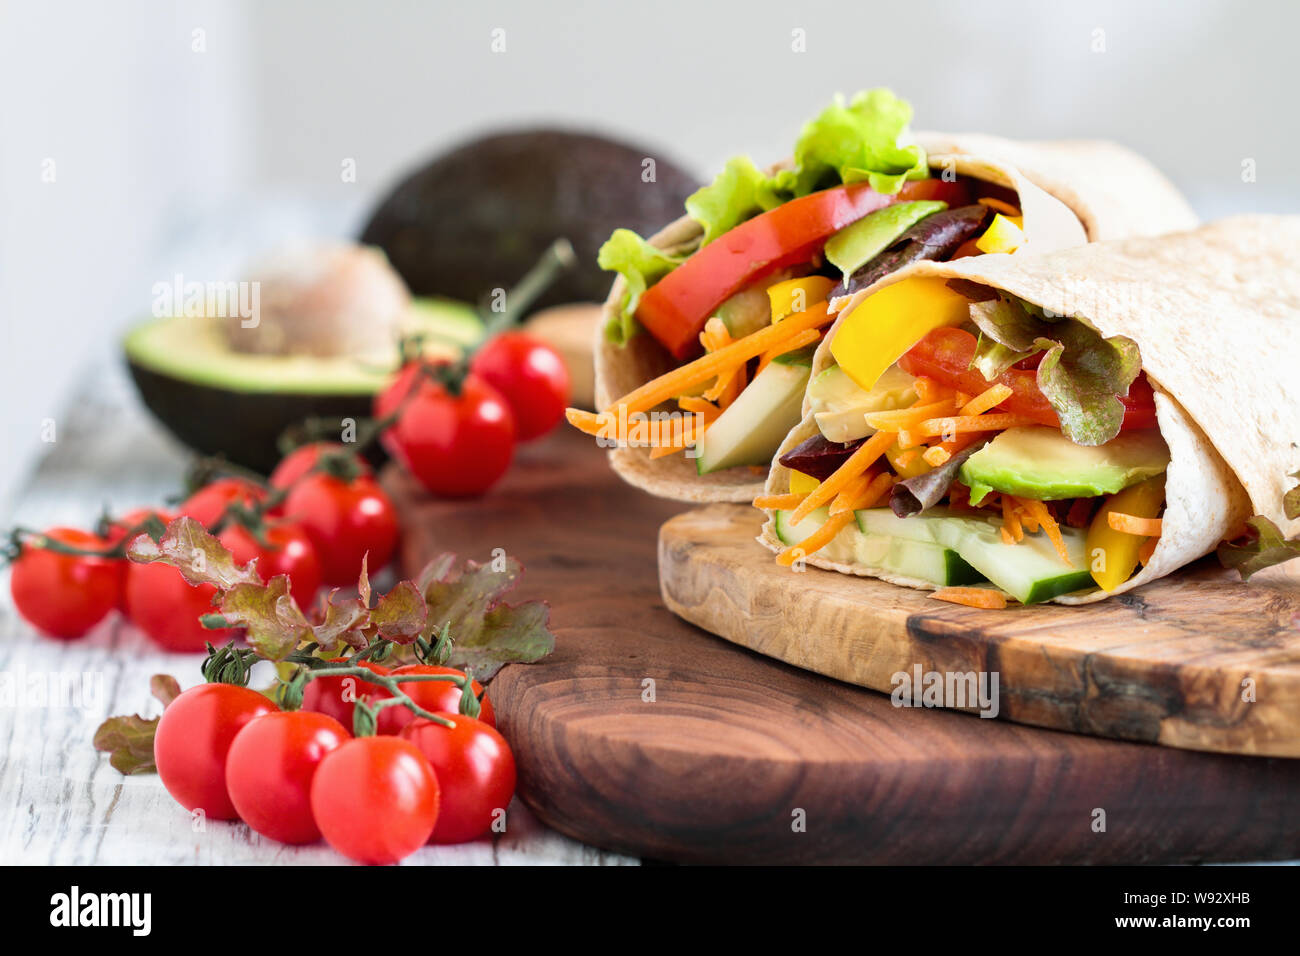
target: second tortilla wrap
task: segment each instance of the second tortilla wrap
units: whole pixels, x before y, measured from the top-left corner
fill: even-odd
[[[1140,235],[1151,235],[1191,228],[1198,222],[1190,207],[1168,180],[1145,159],[1117,144],[1099,141],[1019,142],[981,134],[922,133],[914,138],[926,151],[936,176],[946,169],[1015,189],[1020,194],[1028,243],[1016,256],[1072,247],[1086,241]],[[649,448],[619,447],[610,450],[610,464],[624,480],[654,495],[688,502],[748,502],[763,491],[764,470],[739,468],[698,476],[694,459],[678,454],[651,459]],[[596,408],[602,410],[627,393],[677,366],[677,362],[649,334],[638,334],[621,348],[605,340],[604,324],[620,307],[625,291],[622,278],[615,280],[596,331],[594,347]],[[649,239],[654,246],[673,252],[692,246],[702,232],[690,216],[683,216]]]
[[[1209,552],[1250,514],[1263,514],[1290,536],[1300,530],[1300,520],[1287,520],[1282,500],[1300,463],[1300,379],[1294,360],[1300,325],[1300,217],[1250,216],[1231,219],[1177,235],[1100,243],[1034,257],[980,256],[947,263],[921,262],[883,279],[875,289],[917,275],[966,279],[1085,322],[1106,337],[1122,335],[1138,344],[1144,369],[1154,390],[1159,427],[1170,449],[1162,533],[1150,563],[1111,594],[1127,591],[1167,574]],[[928,589],[935,585],[822,559],[813,553],[806,563]],[[818,431],[814,419],[809,415],[786,439],[776,457]],[[775,461],[766,486],[768,494],[788,491],[789,470]],[[1060,603],[1089,603],[1109,596],[1104,591],[1057,597]],[[758,540],[773,550],[782,549],[769,519]],[[823,347],[819,366],[828,365],[829,348]]]

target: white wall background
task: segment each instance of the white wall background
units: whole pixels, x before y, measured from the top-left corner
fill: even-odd
[[[483,128],[547,121],[626,135],[678,158],[706,176],[733,151],[773,160],[787,151],[800,124],[835,92],[886,84],[914,102],[917,127],[982,130],[1023,137],[1109,137],[1139,149],[1167,171],[1206,218],[1250,210],[1300,212],[1297,37],[1300,2],[1209,0],[1052,3],[1032,0],[870,2],[645,0],[632,3],[249,0],[194,2],[0,0],[0,429],[0,499],[5,498],[39,444],[41,426],[89,357],[108,357],[120,328],[148,308],[151,284],[174,274],[223,279],[261,245],[310,229],[354,230],[368,203],[407,166]],[[358,182],[341,182],[343,160],[356,160]],[[1244,158],[1257,161],[1257,182],[1241,182]],[[492,30],[505,30],[506,52],[491,52]],[[795,30],[805,31],[806,53],[791,50]]]

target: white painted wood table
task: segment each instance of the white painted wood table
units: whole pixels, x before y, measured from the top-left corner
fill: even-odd
[[[185,688],[200,682],[200,656],[163,653],[116,615],[81,641],[63,642],[41,637],[17,617],[11,602],[7,571],[0,581],[0,857],[0,864],[128,865],[227,864],[335,864],[347,862],[323,843],[298,849],[261,838],[242,824],[210,823],[204,832],[193,832],[189,815],[168,797],[156,775],[122,776],[90,745],[93,732],[106,715],[138,712],[153,717],[161,708],[147,692],[151,674],[172,673]],[[56,440],[37,463],[4,523],[40,528],[59,524],[92,525],[105,504],[118,512],[141,504],[160,503],[180,488],[187,453],[159,430],[139,404],[124,373],[107,354],[97,372],[85,378],[57,423]],[[477,864],[635,864],[637,860],[582,845],[543,826],[517,799],[508,812],[506,833],[457,847],[427,847],[405,860],[406,865]]]

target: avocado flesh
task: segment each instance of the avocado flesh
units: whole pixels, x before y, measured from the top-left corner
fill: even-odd
[[[897,203],[878,210],[837,232],[825,243],[825,257],[846,276],[851,275],[889,246],[908,229],[927,216],[947,209],[947,203],[939,201],[914,201]]]
[[[228,349],[217,322],[228,321],[202,318],[168,317],[147,322],[132,330],[122,343],[128,368],[143,403],[176,438],[201,454],[223,456],[232,462],[267,474],[281,458],[276,440],[288,428],[310,418],[360,418],[370,415],[374,395],[386,385],[396,364],[396,343],[377,343],[376,354],[368,358],[289,356],[237,353]],[[441,301],[428,308],[411,310],[408,330],[429,332],[424,353],[430,357],[458,355],[461,348],[447,340],[457,337],[466,340],[472,327],[483,328],[472,308],[459,303]]]
[[[770,362],[710,426],[697,446],[697,473],[701,475],[739,465],[767,465],[788,433],[799,421],[803,394],[810,374],[811,354],[807,351],[778,357]]]
[[[822,371],[810,384],[807,396],[819,429],[827,440],[842,443],[846,443],[871,434],[875,431],[865,422],[864,414],[901,408],[917,401],[913,377],[895,365],[889,368],[870,391],[861,388],[836,364]]]
[[[991,490],[1038,500],[1053,500],[1113,494],[1131,485],[1164,472],[1169,464],[1169,451],[1157,428],[1122,433],[1111,441],[1099,446],[1084,446],[1073,443],[1057,429],[1046,426],[1024,426],[1005,430],[968,459],[960,469],[959,480],[971,488],[971,503],[978,504]]]

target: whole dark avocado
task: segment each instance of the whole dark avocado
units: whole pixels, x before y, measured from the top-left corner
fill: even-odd
[[[648,236],[682,215],[684,200],[698,186],[694,178],[657,152],[595,135],[551,129],[538,129],[494,134],[465,143],[408,176],[380,203],[361,235],[361,242],[380,247],[416,296],[434,295],[476,303],[491,289],[510,287],[558,236],[570,239],[579,263],[534,305],[534,310],[567,302],[605,300],[613,277],[596,266],[597,250],[615,228],[626,227]],[[646,169],[653,159],[653,182]]]

